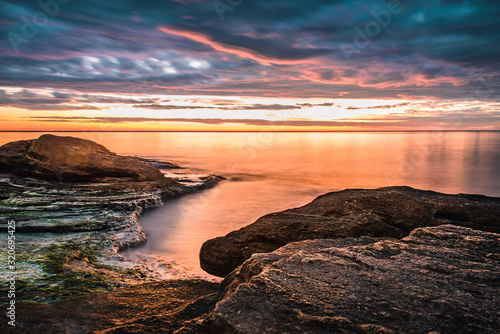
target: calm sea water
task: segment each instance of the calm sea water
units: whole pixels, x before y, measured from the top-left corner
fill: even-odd
[[[474,193],[500,197],[500,132],[359,133],[114,133],[89,133],[58,133],[97,141],[118,154],[163,158],[186,167],[188,172],[217,174],[229,178],[215,188],[166,202],[164,206],[145,212],[141,218],[141,223],[149,238],[146,245],[126,252],[125,256],[148,256],[165,259],[187,273],[204,275],[198,264],[198,251],[205,240],[222,235],[251,223],[264,214],[304,205],[322,193],[348,188],[373,188],[392,185],[404,185],[449,193]],[[41,133],[1,133],[0,145],[10,141],[38,137]]]

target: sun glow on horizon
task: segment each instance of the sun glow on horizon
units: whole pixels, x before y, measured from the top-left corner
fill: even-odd
[[[488,113],[488,104],[476,101],[438,101],[398,99],[321,99],[317,98],[301,99],[235,96],[183,95],[144,95],[100,93],[84,94],[70,90],[56,91],[48,89],[29,89],[0,87],[4,93],[2,97],[8,101],[12,101],[8,107],[0,107],[0,131],[324,131],[379,130],[415,130],[446,129],[462,111],[480,108]],[[489,129],[482,124],[478,129]],[[491,104],[492,111],[496,108],[496,104]],[[430,120],[437,120],[433,124]]]

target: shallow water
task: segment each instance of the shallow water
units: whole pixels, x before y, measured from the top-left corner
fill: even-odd
[[[146,255],[167,260],[189,276],[196,274],[205,275],[198,265],[198,251],[205,240],[222,235],[251,223],[264,214],[306,204],[318,195],[329,191],[350,188],[373,188],[392,185],[404,185],[450,193],[474,193],[500,197],[500,181],[497,176],[500,169],[500,132],[436,132],[390,133],[94,133],[83,133],[58,133],[97,141],[116,153],[166,159],[187,167],[187,172],[217,174],[229,178],[215,188],[169,201],[163,206],[144,213],[140,220],[148,237],[147,245],[125,252],[124,256],[137,257]],[[15,140],[39,137],[40,133],[1,133],[0,144]]]

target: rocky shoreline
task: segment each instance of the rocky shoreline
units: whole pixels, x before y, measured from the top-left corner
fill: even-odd
[[[404,187],[391,187],[376,189],[352,189],[324,194],[305,206],[267,215],[239,230],[206,242],[200,252],[201,265],[208,272],[225,278],[220,285],[199,280],[161,281],[145,268],[129,266],[117,253],[119,249],[146,241],[137,218],[141,211],[161,204],[162,200],[215,185],[221,179],[216,176],[189,176],[158,170],[155,166],[171,164],[130,157],[119,157],[94,143],[79,143],[80,155],[74,152],[76,140],[42,138],[42,143],[24,141],[0,147],[1,194],[0,213],[4,230],[6,218],[18,221],[19,290],[25,301],[19,304],[19,326],[11,332],[78,333],[298,333],[500,333],[500,199],[477,195],[450,195]],[[48,154],[47,144],[65,140],[66,153]],[[97,161],[106,168],[93,168],[66,160],[71,155],[74,161]],[[14,176],[12,161],[21,166]]]
[[[404,187],[388,187],[376,189],[349,189],[320,196],[305,206],[267,215],[249,225],[222,237],[209,240],[201,247],[200,260],[203,268],[213,274],[226,277],[220,286],[217,306],[198,326],[198,333],[472,333],[500,333],[500,198],[472,195],[450,195]]]
[[[377,240],[371,237],[309,240],[291,243],[271,253],[255,254],[225,279],[220,288],[219,301],[214,309],[198,326],[199,333],[363,333],[498,333],[500,329],[499,319],[500,285],[500,235],[452,225],[414,229],[406,238]]]
[[[158,280],[159,276],[150,268],[126,260],[118,254],[120,250],[146,242],[146,236],[137,219],[143,210],[162,205],[164,200],[212,187],[223,178],[213,175],[170,174],[180,180],[164,177],[167,167],[180,168],[167,162],[118,156],[96,143],[76,138],[44,135],[40,139],[10,143],[0,147],[0,229],[7,231],[7,221],[16,221],[16,282],[19,299],[30,301],[55,301],[77,295],[103,290],[107,290],[141,281]],[[7,248],[1,246],[0,255],[6,258]],[[2,279],[9,275],[8,271],[3,271]],[[6,244],[7,238],[0,243]],[[160,166],[163,171],[154,166]]]
[[[240,265],[254,253],[265,253],[273,251],[291,242],[313,239],[330,239],[366,236],[380,238],[403,238],[416,228],[449,224],[467,227],[479,230],[500,233],[500,199],[477,195],[450,195],[404,187],[388,187],[376,189],[349,189],[322,195],[305,206],[263,216],[254,223],[221,237],[209,240],[203,244],[200,253],[201,268],[214,275],[224,277]]]
[[[271,252],[255,253],[227,275],[221,284],[189,280],[146,283],[85,296],[66,299],[54,304],[21,304],[20,309],[30,313],[20,323],[19,334],[38,328],[50,334],[60,332],[62,328],[69,332],[143,333],[152,332],[177,333],[363,333],[499,333],[500,275],[500,234],[467,227],[436,222],[435,226],[417,227],[403,237],[369,236],[321,238],[291,242]],[[425,195],[427,199],[445,196],[453,203],[463,200],[478,199],[488,206],[497,204],[500,199],[481,196],[452,196],[396,187],[373,190],[349,190],[350,195],[363,197],[368,193],[393,191],[414,192]],[[60,319],[73,313],[75,305],[87,305],[82,312],[90,321],[72,318],[61,327]],[[487,229],[496,229],[500,224],[500,212],[489,210]],[[314,201],[298,210],[317,208],[329,210],[333,207],[311,205]],[[147,307],[142,301],[145,291],[155,297],[147,299]],[[417,213],[416,207],[406,206],[404,210]],[[117,305],[122,305],[126,310],[115,312]],[[137,310],[141,316],[132,316]],[[44,318],[39,322],[29,320]]]

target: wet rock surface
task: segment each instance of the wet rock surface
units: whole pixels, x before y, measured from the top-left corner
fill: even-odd
[[[6,328],[7,333],[44,333],[48,334],[71,333],[195,333],[197,319],[212,310],[216,301],[216,293],[218,284],[210,283],[199,280],[173,280],[164,282],[146,283],[118,289],[112,292],[103,292],[80,297],[70,298],[53,304],[31,303],[21,303],[17,305],[17,319],[15,328]]]
[[[211,274],[224,277],[241,264],[253,254],[270,252],[291,242],[303,240],[325,238],[329,239],[364,236],[401,238],[407,236],[413,229],[426,226],[435,226],[445,224],[452,224],[492,232],[500,233],[500,199],[476,195],[450,195],[404,187],[388,187],[372,190],[352,189],[324,194],[305,206],[263,216],[254,223],[225,236],[209,240],[203,244],[200,253],[201,267]]]
[[[271,253],[254,255],[224,280],[216,307],[198,328],[199,333],[428,333],[500,333],[500,235],[452,225],[443,226],[418,228],[402,239],[376,240],[370,237],[329,240],[319,239],[291,243]]]

